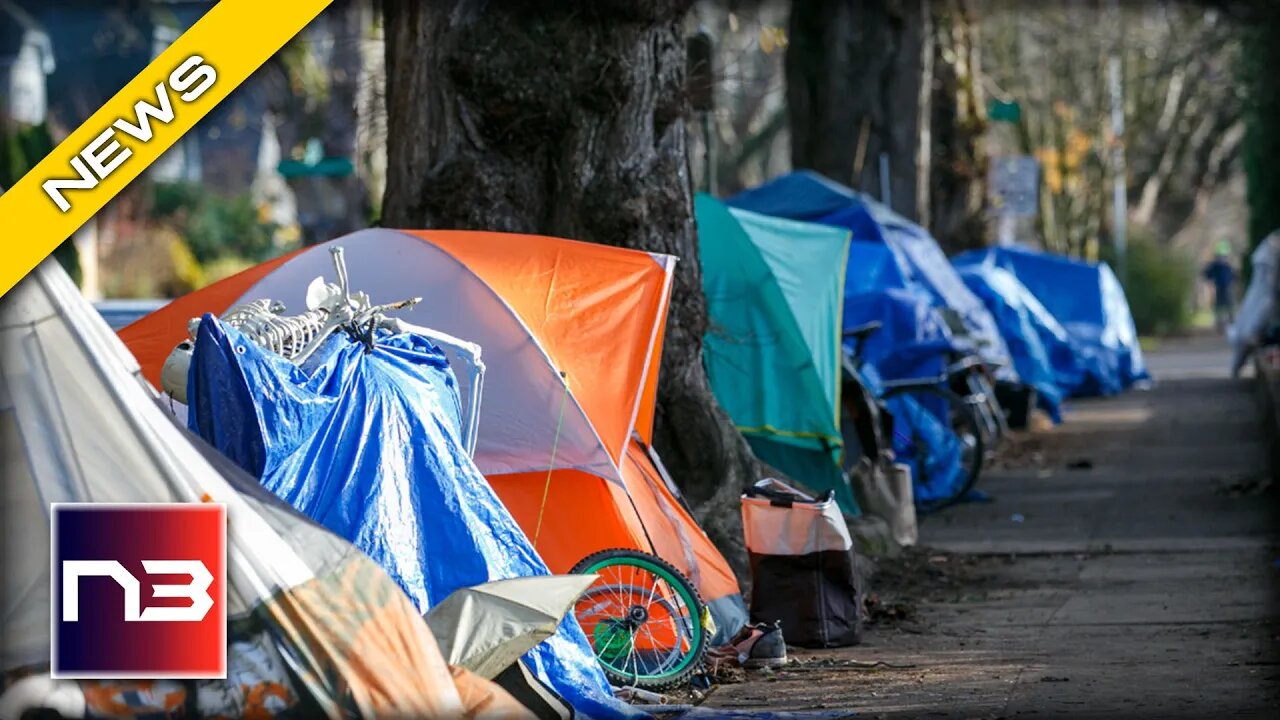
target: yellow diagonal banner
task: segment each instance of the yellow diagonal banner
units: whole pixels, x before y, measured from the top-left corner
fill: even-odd
[[[0,198],[0,294],[4,294],[107,203],[318,14],[331,0],[221,0],[145,69]]]

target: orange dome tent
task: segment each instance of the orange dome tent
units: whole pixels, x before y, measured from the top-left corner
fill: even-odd
[[[481,346],[487,369],[474,459],[553,572],[565,572],[587,555],[609,548],[639,549],[663,557],[692,578],[715,615],[721,633],[733,633],[746,617],[737,583],[726,561],[686,511],[650,449],[658,368],[675,257],[539,236],[487,232],[364,230],[269,261],[183,297],[121,330],[119,335],[136,356],[148,380],[158,387],[166,356],[187,336],[187,321],[206,312],[218,315],[241,303],[265,297],[284,302],[291,312],[301,312],[308,281],[331,273],[330,245],[343,246],[351,288],[367,292],[375,304],[422,296],[419,305],[396,314],[406,322],[438,330]]]

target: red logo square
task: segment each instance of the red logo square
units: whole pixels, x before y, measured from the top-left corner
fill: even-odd
[[[54,503],[51,518],[51,675],[59,679],[150,678],[219,679],[226,678],[227,622],[226,595],[226,512],[223,504],[124,504]]]

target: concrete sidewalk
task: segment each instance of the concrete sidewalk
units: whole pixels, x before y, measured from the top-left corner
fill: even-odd
[[[863,647],[799,655],[802,661],[773,676],[719,689],[706,704],[725,708],[852,709],[860,716],[905,718],[1086,717],[1280,717],[1279,606],[1273,591],[1280,583],[1280,553],[1274,537],[1276,496],[1265,479],[1262,437],[1251,383],[1226,379],[1228,356],[1218,340],[1171,344],[1149,357],[1158,388],[1110,399],[1072,402],[1066,424],[1029,441],[1037,445],[1025,467],[993,471],[979,484],[995,501],[955,508],[923,521],[922,542],[931,549],[921,559],[938,577],[921,599],[915,622],[875,625]],[[892,596],[894,587],[874,588]]]

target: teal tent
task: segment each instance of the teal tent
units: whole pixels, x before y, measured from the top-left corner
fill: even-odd
[[[845,268],[851,237],[847,229],[783,219],[730,208],[708,195],[699,195],[695,201],[704,287],[711,322],[704,345],[704,360],[714,394],[750,443],[758,457],[814,491],[832,490],[844,511],[857,515],[857,504],[841,471],[842,440],[840,431],[841,331]]]

